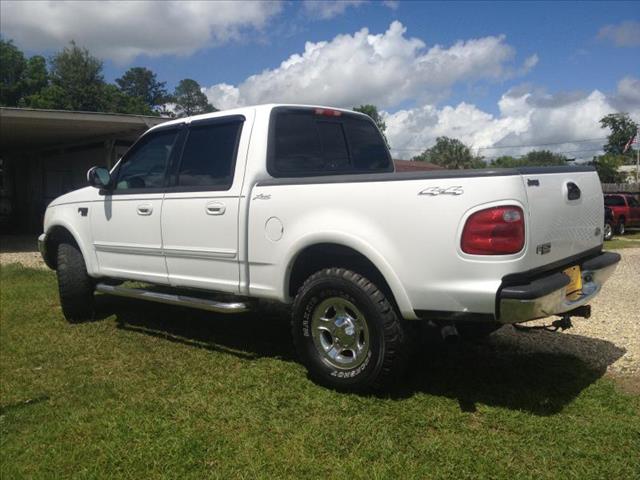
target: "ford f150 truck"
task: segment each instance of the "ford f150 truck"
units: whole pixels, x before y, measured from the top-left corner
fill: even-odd
[[[625,194],[605,194],[604,201],[605,206],[610,208],[613,215],[612,226],[617,234],[624,235],[627,227],[640,227],[640,203],[633,195]]]
[[[460,331],[488,333],[500,326],[550,316],[587,316],[588,305],[614,270],[620,256],[603,252],[603,197],[597,174],[591,167],[492,169],[396,173],[385,141],[369,117],[352,111],[314,106],[262,105],[174,120],[149,129],[111,170],[94,167],[87,173],[90,186],[61,196],[48,206],[39,243],[46,264],[57,271],[62,312],[71,321],[92,317],[94,291],[228,313],[248,311],[259,298],[291,304],[293,343],[313,380],[343,390],[381,389],[395,379],[406,364],[413,326],[420,320],[439,327],[445,336]],[[126,287],[126,279],[147,283],[149,287]]]

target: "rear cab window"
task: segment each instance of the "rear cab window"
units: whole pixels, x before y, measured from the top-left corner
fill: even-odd
[[[267,168],[270,175],[277,178],[288,177],[315,176],[361,173],[389,172],[393,171],[393,164],[384,140],[382,136],[371,119],[359,114],[319,108],[291,107],[277,107],[272,110],[270,121]]]

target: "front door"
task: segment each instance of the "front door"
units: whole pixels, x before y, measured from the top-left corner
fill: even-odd
[[[176,144],[179,130],[166,128],[162,128],[144,136],[129,150],[113,173],[113,189],[102,197],[103,201],[91,213],[91,220],[93,240],[101,274],[112,277],[147,281],[157,283],[167,283],[167,272],[165,260],[162,252],[161,215],[167,169]]]
[[[166,260],[170,283],[175,286],[185,286],[234,293],[239,293],[239,264],[238,221],[244,162],[235,160],[246,157],[250,125],[245,125],[245,117],[236,115],[190,122],[181,158],[174,172],[163,203],[162,220],[163,249]]]

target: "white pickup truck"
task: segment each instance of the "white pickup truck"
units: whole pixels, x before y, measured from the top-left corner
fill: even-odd
[[[62,312],[71,321],[92,317],[94,291],[228,313],[250,310],[260,298],[292,304],[292,334],[298,354],[314,380],[342,390],[380,389],[394,380],[405,365],[414,326],[422,320],[441,329],[444,335],[489,333],[502,325],[550,316],[589,316],[588,304],[614,270],[620,255],[603,252],[603,198],[597,172],[586,167],[466,170],[396,173],[383,137],[368,116],[350,111],[323,107],[283,105],[261,105],[170,121],[146,131],[112,170],[94,167],[87,173],[90,186],[59,197],[48,206],[39,245],[47,265],[57,271]],[[126,279],[150,284],[145,288],[122,285]]]

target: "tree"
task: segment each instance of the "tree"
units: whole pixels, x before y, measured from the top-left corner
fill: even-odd
[[[514,168],[526,166],[542,166],[565,165],[568,160],[564,155],[554,153],[548,150],[533,150],[519,158],[517,158],[510,156],[502,156],[492,160],[490,164],[492,167],[503,168]]]
[[[106,112],[145,115],[158,115],[145,102],[142,98],[128,95],[112,84],[107,84],[103,86],[101,94],[101,111]]]
[[[0,39],[0,105],[9,106],[24,106],[26,97],[37,93],[47,86],[48,82],[48,74],[44,57],[37,55],[26,59],[22,51],[13,44],[11,40],[7,41]]]
[[[358,107],[353,107],[353,110],[367,115],[372,119],[382,134],[384,138],[385,142],[388,146],[388,141],[385,133],[386,125],[376,106],[372,104],[365,104]]]
[[[470,148],[459,140],[443,136],[436,139],[436,144],[419,155],[412,158],[413,161],[423,161],[433,163],[451,169],[484,168],[485,164],[481,157],[472,155]]]
[[[123,76],[115,80],[118,86],[123,93],[134,98],[138,98],[152,110],[160,110],[162,106],[170,100],[167,90],[165,88],[166,82],[158,82],[155,72],[143,67],[132,67]]]
[[[607,143],[604,147],[605,153],[616,155],[623,155],[623,151],[625,146],[631,137],[637,133],[638,125],[630,118],[628,113],[615,113],[604,116],[600,121],[601,128],[609,128],[611,132],[607,137]],[[628,153],[629,157],[633,158],[633,154],[630,150]]]
[[[218,110],[209,103],[206,96],[202,91],[200,85],[194,79],[182,79],[176,87],[174,92],[173,99],[175,103],[175,110],[178,117],[189,116],[204,113],[214,112]]]
[[[609,153],[595,158],[594,161],[590,163],[595,167],[601,182],[604,183],[624,183],[626,180],[626,175],[622,172],[618,171],[619,167],[624,164],[625,157]]]
[[[22,95],[21,90],[21,79],[26,66],[26,61],[23,53],[13,44],[11,40],[7,41],[0,39],[0,105],[7,106],[17,106],[18,102]]]
[[[490,167],[501,168],[512,168],[522,166],[521,160],[512,156],[504,155],[490,161]]]
[[[50,85],[26,99],[27,105],[37,108],[51,108],[67,110],[98,111],[103,111],[105,105],[103,96],[105,83],[102,74],[102,62],[89,54],[88,50],[79,47],[72,41],[70,45],[52,57],[50,61]]]

